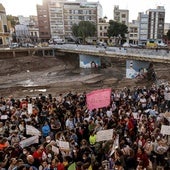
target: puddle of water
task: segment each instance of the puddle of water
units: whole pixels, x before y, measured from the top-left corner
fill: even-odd
[[[20,82],[20,83],[17,84],[20,85],[21,85],[25,87],[36,86],[37,86],[32,80],[28,79],[28,80]]]
[[[33,91],[45,92],[48,90],[46,89],[36,89]]]

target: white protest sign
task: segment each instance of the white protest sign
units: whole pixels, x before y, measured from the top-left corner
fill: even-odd
[[[161,128],[161,134],[166,135],[170,135],[170,126],[166,125],[162,125]]]
[[[19,143],[22,148],[29,146],[32,144],[39,143],[39,137],[38,136],[34,136],[29,138],[28,138],[24,140],[23,140]]]
[[[165,100],[170,100],[170,92],[164,92],[164,96]]]
[[[112,149],[110,153],[110,157],[115,151],[116,147],[119,147],[119,135],[117,135],[112,146]]]
[[[5,120],[8,119],[8,115],[1,115],[1,120]]]
[[[41,136],[41,132],[37,129],[34,127],[30,125],[26,125],[26,134],[29,135]]]
[[[112,140],[113,134],[113,129],[110,129],[106,130],[102,130],[97,132],[97,139],[96,140],[97,142],[104,141]]]
[[[58,155],[59,153],[59,148],[57,148],[57,147],[52,145],[52,151]]]
[[[69,142],[56,140],[56,141],[58,145],[61,150],[70,150]]]
[[[33,111],[32,103],[31,105],[29,102],[28,107],[28,114],[30,114],[31,115]]]

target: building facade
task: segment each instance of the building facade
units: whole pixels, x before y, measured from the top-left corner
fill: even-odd
[[[87,2],[87,0],[78,0],[74,1],[60,0],[44,0],[42,5],[37,5],[37,9],[39,28],[39,32],[40,38],[44,40],[44,39],[48,40],[51,38],[57,38],[55,37],[62,38],[71,37],[72,35],[72,28],[73,24],[77,24],[81,21],[89,21],[93,23],[97,26],[98,19],[102,17],[102,7],[99,2]]]
[[[39,37],[42,42],[44,41],[48,41],[51,37],[50,25],[49,14],[48,4],[49,0],[43,0],[43,1],[42,5],[37,5],[37,15],[38,21],[39,33]]]
[[[114,6],[114,11],[113,12],[114,18],[113,16],[114,20],[115,21],[119,22],[128,26],[129,22],[129,10],[123,9],[119,9],[119,6]]]
[[[148,37],[148,15],[146,13],[140,12],[138,14],[138,18],[137,20],[139,24],[138,31],[138,44],[146,44]]]
[[[8,28],[8,25],[6,13],[4,6],[0,3],[0,47],[1,45],[5,45],[9,44],[10,40],[10,36],[9,38],[10,32]]]
[[[147,10],[148,18],[148,36],[147,38],[149,39],[160,40],[158,39],[162,40],[163,38],[164,32],[165,16],[165,10],[163,6],[159,6],[155,9],[151,9]]]
[[[133,21],[129,23],[129,28],[128,26],[129,34],[129,42],[130,44],[134,44],[137,45],[138,43],[138,28],[139,24],[137,20],[133,20]]]

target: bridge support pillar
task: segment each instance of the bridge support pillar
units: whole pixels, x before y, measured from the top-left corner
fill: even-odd
[[[17,56],[16,55],[15,51],[13,51],[13,57]]]
[[[45,55],[45,50],[42,50],[42,53],[44,57]]]
[[[52,56],[55,56],[55,51],[56,50],[52,49]]]

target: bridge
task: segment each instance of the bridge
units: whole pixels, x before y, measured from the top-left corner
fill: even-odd
[[[84,45],[68,44],[64,44],[62,45],[54,45],[47,47],[26,48],[15,48],[17,49],[1,48],[0,51],[0,57],[9,57],[13,56],[13,57],[17,56],[30,55],[50,55],[57,56],[57,54],[64,54],[68,53],[77,54],[81,54],[95,56],[103,57],[116,58],[123,59],[144,61],[153,62],[166,63],[170,63],[170,56],[169,49],[144,49],[134,48],[114,47],[106,47],[108,48],[101,47],[97,47],[93,45]]]

